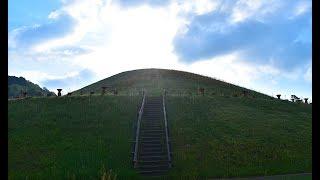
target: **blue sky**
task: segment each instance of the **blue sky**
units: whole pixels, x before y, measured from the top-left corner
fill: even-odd
[[[164,68],[188,71],[212,77],[262,92],[269,95],[282,94],[288,98],[291,94],[295,94],[299,97],[307,97],[311,98],[312,80],[311,40],[312,16],[311,0],[263,0],[259,1],[251,0],[230,0],[226,1],[218,0],[155,0],[49,0],[45,2],[38,0],[9,0],[9,56],[8,60],[9,75],[22,76],[51,90],[62,88],[68,92],[123,71],[141,68]]]

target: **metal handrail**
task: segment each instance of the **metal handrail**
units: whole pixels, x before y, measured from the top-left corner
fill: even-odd
[[[167,120],[166,116],[165,101],[165,93],[163,96],[163,106],[164,118],[165,126],[166,138],[167,150],[169,165],[170,169],[171,167],[171,160],[170,149],[169,144],[168,129]]]
[[[135,142],[135,146],[134,157],[133,161],[134,163],[134,167],[138,166],[137,165],[137,161],[138,147],[139,140],[140,126],[141,119],[143,112],[145,101],[145,92],[144,94],[142,104],[140,109],[139,112],[138,120],[137,125],[136,135]]]

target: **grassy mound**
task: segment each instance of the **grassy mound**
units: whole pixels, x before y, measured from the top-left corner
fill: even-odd
[[[83,88],[73,93],[71,97],[33,98],[8,102],[9,107],[8,112],[9,179],[44,179],[49,177],[53,179],[95,179],[114,174],[119,179],[137,179],[141,178],[132,167],[131,144],[133,137],[133,124],[137,117],[137,112],[142,96],[136,96],[144,87],[150,95],[160,95],[165,87],[168,93],[167,100],[167,109],[173,152],[173,166],[168,175],[169,179],[218,177],[253,176],[307,172],[311,172],[312,165],[311,142],[312,116],[311,118],[312,105],[293,103],[272,98],[266,95],[210,78],[186,72],[154,69],[146,69],[121,73]],[[118,89],[118,96],[100,96],[102,86],[107,86]],[[198,87],[205,88],[205,96],[197,95]],[[91,91],[96,91],[95,95],[87,96]],[[248,93],[244,98],[242,94],[245,89]],[[77,96],[82,92],[83,96]]]
[[[173,95],[193,95],[198,94],[198,88],[204,88],[206,95],[215,95],[238,96],[243,96],[243,91],[247,91],[247,96],[257,98],[271,98],[268,96],[260,93],[241,87],[218,80],[200,75],[187,72],[173,70],[159,69],[142,69],[140,70],[136,70],[123,72],[97,82],[92,84],[91,84],[72,93],[76,95],[85,94],[89,94],[90,92],[101,93],[102,91],[101,87],[105,86],[110,90],[117,89],[118,93],[124,95],[137,95],[144,88],[150,95],[160,95],[163,93],[163,89],[166,89],[168,94]]]

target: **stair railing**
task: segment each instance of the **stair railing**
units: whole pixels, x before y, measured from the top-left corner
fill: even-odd
[[[169,167],[170,168],[172,167],[171,156],[169,143],[168,128],[167,118],[165,104],[165,99],[166,91],[164,91],[163,98],[163,107],[164,117],[165,129],[166,137],[167,153],[168,157]]]
[[[140,126],[141,120],[143,112],[145,101],[145,92],[143,95],[142,105],[141,103],[141,109],[140,107],[138,118],[136,131],[135,144],[134,157],[133,161],[135,169],[137,166],[137,164],[138,160],[137,162],[138,148],[139,142]]]

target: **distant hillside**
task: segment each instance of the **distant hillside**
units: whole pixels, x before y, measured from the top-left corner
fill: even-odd
[[[52,96],[56,96],[55,93],[51,92],[48,89],[44,88],[46,87],[42,88],[38,85],[31,82],[22,77],[8,76],[8,98],[13,98],[21,96],[21,92],[27,92],[27,96],[47,96],[47,94],[51,95]]]
[[[270,96],[263,94],[241,87],[212,78],[192,73],[180,71],[173,70],[159,69],[142,69],[136,70],[123,72],[97,82],[80,89],[74,92],[73,94],[87,94],[91,92],[100,93],[102,91],[101,87],[105,86],[109,88],[109,90],[116,89],[119,94],[124,94],[128,95],[137,93],[143,89],[143,88],[147,90],[149,94],[158,94],[163,92],[165,88],[170,95],[194,95],[198,93],[198,88],[204,88],[205,94],[206,95],[239,96],[242,96],[245,92],[247,96],[257,98],[270,98]]]

